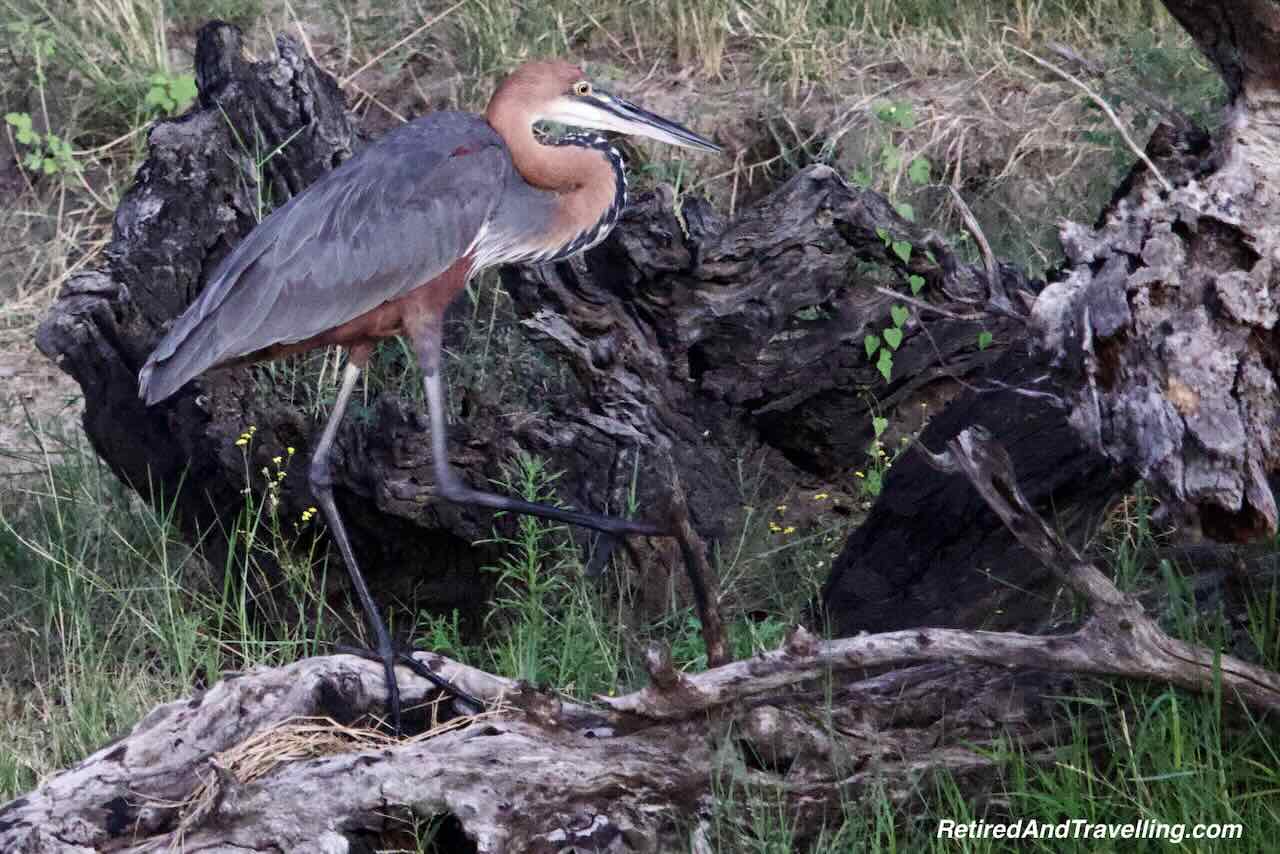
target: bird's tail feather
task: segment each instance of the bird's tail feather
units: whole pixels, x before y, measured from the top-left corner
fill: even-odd
[[[168,398],[188,382],[219,361],[220,354],[213,344],[211,332],[207,324],[199,324],[179,342],[175,349],[159,346],[139,371],[139,395],[148,406]]]

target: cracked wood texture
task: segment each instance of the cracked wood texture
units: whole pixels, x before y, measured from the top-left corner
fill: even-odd
[[[1231,99],[1223,124],[1212,137],[1189,128],[1161,127],[1148,144],[1174,188],[1166,193],[1144,168],[1138,168],[1094,229],[1066,223],[1061,232],[1067,262],[1061,278],[1043,290],[1034,307],[1035,328],[1070,393],[1071,422],[1082,437],[1111,460],[1131,466],[1154,489],[1174,518],[1216,540],[1242,542],[1276,533],[1277,509],[1269,479],[1280,469],[1280,427],[1276,375],[1280,369],[1275,292],[1280,285],[1280,77],[1280,6],[1270,0],[1171,2],[1165,3],[1222,73]]]
[[[301,751],[291,736],[302,723],[336,730],[339,724],[382,709],[385,687],[379,665],[349,656],[324,657],[228,677],[201,694],[156,708],[128,734],[0,810],[0,850],[19,852],[157,851],[173,844],[188,852],[339,852],[412,846],[412,817],[447,816],[448,850],[485,852],[678,851],[709,831],[715,778],[773,790],[793,807],[799,839],[814,836],[841,811],[841,800],[876,786],[900,803],[917,797],[920,774],[947,767],[966,790],[982,791],[994,769],[980,747],[1016,732],[1034,759],[1056,736],[1051,705],[1038,698],[1074,688],[1067,675],[1011,674],[1006,668],[925,664],[837,685],[832,728],[816,724],[808,707],[825,693],[821,683],[797,692],[784,677],[731,712],[727,707],[657,724],[637,716],[578,706],[434,655],[422,659],[478,697],[506,704],[474,720],[398,742],[330,741],[324,750]],[[401,670],[406,705],[419,704],[433,686]],[[781,651],[805,675],[819,649]]]

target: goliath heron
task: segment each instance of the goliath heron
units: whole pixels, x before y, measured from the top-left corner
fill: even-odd
[[[593,86],[581,69],[565,61],[525,63],[499,85],[483,117],[459,112],[435,112],[393,130],[272,212],[219,263],[198,298],[174,323],[139,372],[140,393],[148,405],[163,400],[208,368],[268,359],[332,344],[349,350],[334,408],[316,445],[309,471],[310,485],[340,551],[377,644],[376,657],[384,665],[393,727],[399,732],[400,702],[394,667],[398,660],[449,691],[455,689],[411,657],[394,649],[356,561],[334,500],[328,455],[358,377],[377,339],[402,334],[410,340],[425,376],[436,493],[445,500],[549,518],[603,532],[602,552],[621,534],[665,534],[659,526],[520,501],[464,485],[449,466],[441,362],[442,321],[447,307],[480,270],[502,264],[556,261],[581,252],[605,239],[626,202],[626,179],[620,155],[602,136],[575,134],[540,142],[532,127],[543,120],[581,128],[647,136],[674,145],[718,153],[719,146],[685,128]]]

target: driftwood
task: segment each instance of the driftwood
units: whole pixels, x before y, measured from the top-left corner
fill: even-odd
[[[343,655],[229,677],[200,696],[158,707],[125,737],[0,810],[0,847],[16,851],[152,851],[179,845],[186,851],[347,851],[359,839],[381,848],[428,819],[445,820],[457,850],[550,852],[567,850],[668,851],[705,835],[715,810],[714,783],[751,787],[778,799],[804,839],[839,814],[841,801],[875,785],[896,801],[915,797],[920,774],[944,768],[971,789],[993,768],[979,748],[994,736],[1015,735],[1032,758],[1058,734],[1039,693],[1052,690],[1052,676],[1013,676],[1006,668],[1119,675],[1165,681],[1269,710],[1280,710],[1280,675],[1169,637],[1127,596],[1055,534],[1026,503],[1001,448],[965,431],[934,462],[969,479],[1016,536],[1090,604],[1092,614],[1078,631],[1048,636],[921,628],[824,642],[797,627],[781,649],[694,675],[675,672],[665,648],[649,650],[650,685],[635,693],[581,705],[428,653],[418,657],[491,707],[473,718],[434,719],[421,735],[399,741],[343,726],[383,706],[385,685],[377,665]],[[868,669],[917,662],[964,662],[996,668],[926,665],[858,679]],[[402,674],[408,704],[420,703],[431,684]],[[832,696],[831,719],[811,714],[827,690]]]

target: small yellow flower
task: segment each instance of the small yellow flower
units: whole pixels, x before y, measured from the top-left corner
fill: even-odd
[[[236,440],[235,444],[242,447],[248,444],[248,438],[242,436]]]
[[[776,507],[776,511],[782,513],[780,512],[785,512],[787,508],[787,504],[781,504]]]
[[[291,456],[295,453],[295,448],[292,446],[290,446],[286,448],[287,454]]]
[[[857,477],[861,478],[865,478],[865,476],[864,472],[860,471],[855,471],[854,473]]]
[[[781,530],[781,526],[774,522],[770,522],[769,527],[770,531],[775,533]]]
[[[788,535],[793,533],[797,530],[795,526],[788,526],[782,530],[783,535]]]
[[[820,492],[813,495],[813,499],[818,501],[825,500],[829,498],[829,494],[825,492]]]
[[[277,455],[272,458],[273,465],[280,465],[283,459],[281,455]]]

